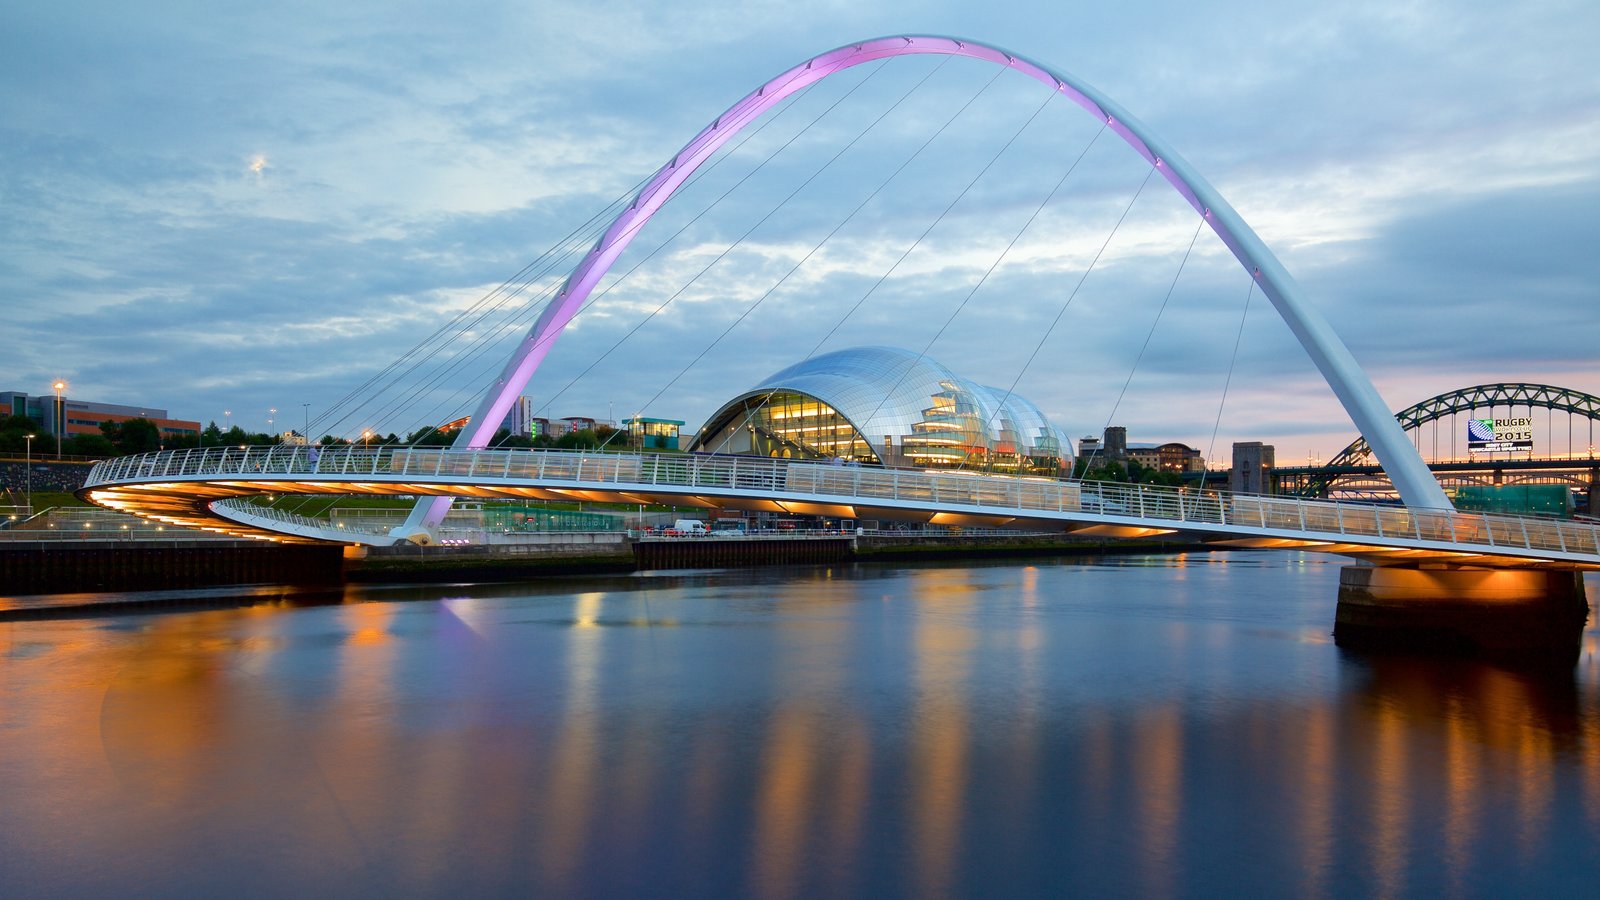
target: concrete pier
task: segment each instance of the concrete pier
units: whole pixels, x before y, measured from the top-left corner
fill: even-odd
[[[1533,569],[1404,568],[1352,565],[1341,570],[1334,636],[1338,646],[1360,650],[1410,650],[1478,656],[1509,661],[1569,666],[1576,662],[1588,613],[1582,572]]]

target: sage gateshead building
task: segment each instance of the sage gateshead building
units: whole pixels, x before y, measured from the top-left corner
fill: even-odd
[[[1070,474],[1072,463],[1071,441],[1030,400],[976,383],[933,360],[906,350],[886,347],[860,347],[820,355],[781,370],[723,405],[712,415],[688,447],[691,451],[748,454],[772,457],[827,460],[838,459],[866,464],[1046,475]]]

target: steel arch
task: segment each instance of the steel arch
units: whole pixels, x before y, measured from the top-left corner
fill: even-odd
[[[1403,431],[1410,431],[1428,423],[1447,416],[1494,406],[1518,406],[1535,407],[1581,415],[1600,422],[1600,398],[1583,392],[1549,385],[1525,383],[1495,383],[1462,388],[1425,400],[1395,414],[1394,418]],[[1373,455],[1366,438],[1358,438],[1328,462],[1327,467],[1367,464]]]
[[[1066,96],[1102,121],[1160,173],[1205,220],[1256,281],[1319,369],[1361,434],[1366,435],[1406,505],[1415,508],[1452,508],[1448,499],[1390,414],[1380,395],[1326,319],[1306,302],[1291,275],[1243,219],[1185,159],[1122,108],[1081,79],[988,44],[950,37],[901,35],[878,38],[842,46],[808,60],[778,75],[729,107],[658,170],[581,261],[523,339],[453,445],[462,449],[485,447],[553,343],[639,229],[685,180],[731,137],[781,100],[829,75],[870,61],[906,55],[939,54],[982,60],[1013,69]],[[401,537],[423,536],[447,512],[451,498],[423,499],[397,533]]]

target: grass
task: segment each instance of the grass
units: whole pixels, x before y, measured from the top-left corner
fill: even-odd
[[[79,499],[69,492],[44,491],[36,490],[31,493],[34,510],[41,510],[56,507],[87,507],[93,505]],[[20,504],[24,499],[24,494],[18,493],[15,500]]]

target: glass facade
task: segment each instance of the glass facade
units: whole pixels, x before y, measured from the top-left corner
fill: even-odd
[[[781,370],[720,408],[696,437],[691,450],[809,459],[842,459],[874,464],[1057,475],[1071,470],[1071,445],[1066,436],[1027,399],[966,380],[934,361],[905,350],[880,346],[835,351]]]
[[[681,420],[673,420],[645,417],[636,417],[622,420],[622,426],[628,433],[631,446],[638,448],[661,449],[678,449],[680,431],[685,422]]]

